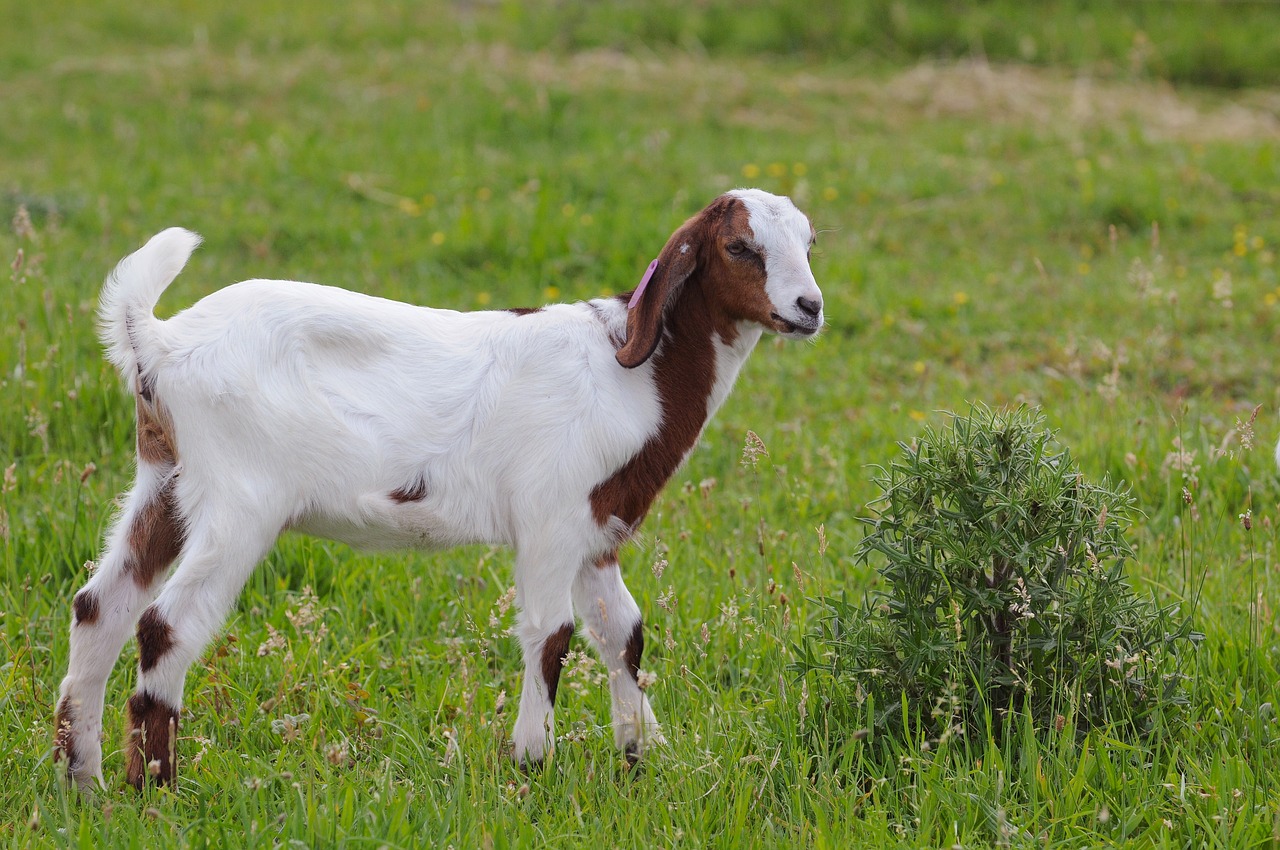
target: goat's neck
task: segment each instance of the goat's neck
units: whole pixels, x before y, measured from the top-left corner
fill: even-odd
[[[654,372],[664,411],[664,419],[683,419],[687,428],[697,427],[690,435],[681,430],[681,443],[687,443],[685,451],[692,447],[705,424],[727,398],[745,361],[762,335],[762,329],[753,324],[734,321],[709,301],[701,287],[690,281],[668,310],[663,341],[654,358]]]
[[[669,306],[663,339],[650,362],[662,412],[660,426],[639,451],[607,480],[596,487],[591,496],[593,513],[601,524],[617,519],[630,528],[636,527],[646,514],[656,496],[692,450],[707,421],[727,397],[743,363],[763,332],[759,328],[734,322],[714,308],[697,285],[686,285],[680,296]]]
[[[763,334],[763,329],[756,325],[744,323],[736,328],[737,333],[727,338],[722,337],[717,333],[715,338],[716,364],[715,376],[708,402],[707,420],[716,412],[728,397],[746,360]]]

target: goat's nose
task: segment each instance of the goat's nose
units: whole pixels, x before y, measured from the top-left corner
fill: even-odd
[[[822,309],[822,305],[821,301],[803,297],[797,299],[796,304],[802,313],[812,318],[817,318]]]

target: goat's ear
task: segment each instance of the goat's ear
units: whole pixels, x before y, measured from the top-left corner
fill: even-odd
[[[698,216],[686,223],[670,238],[659,257],[653,275],[638,302],[627,313],[627,341],[615,355],[619,364],[626,368],[635,368],[647,361],[655,351],[662,334],[664,317],[667,307],[680,288],[695,270],[704,236],[703,216]]]

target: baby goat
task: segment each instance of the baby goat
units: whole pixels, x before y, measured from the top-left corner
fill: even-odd
[[[554,745],[553,705],[576,614],[609,670],[615,743],[633,761],[662,734],[637,679],[644,641],[640,613],[619,572],[618,549],[638,528],[660,490],[688,455],[765,329],[790,338],[811,338],[823,325],[822,298],[807,262],[815,231],[789,199],[754,190],[735,190],[720,197],[674,232],[635,293],[525,311],[458,312],[419,307],[307,283],[253,279],[224,288],[164,322],[153,317],[154,305],[197,247],[200,237],[179,227],[163,231],[118,265],[104,287],[100,311],[103,342],[136,397],[138,474],[93,575],[73,599],[69,667],[58,704],[55,753],[80,787],[101,784],[102,706],[109,673],[135,623],[139,657],[137,689],[128,702],[127,779],[133,786],[174,781],[176,733],[186,671],[219,629],[251,572],[284,530],[300,531],[368,548],[445,546],[476,542],[508,544],[516,549],[515,581],[525,672],[514,736],[514,756],[524,765],[540,761]]]

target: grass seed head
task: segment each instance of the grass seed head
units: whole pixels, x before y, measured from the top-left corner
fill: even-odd
[[[759,458],[768,456],[768,452],[766,447],[762,440],[754,431],[748,430],[746,435],[744,447],[742,455],[742,464],[750,467],[754,469],[757,465]]]

